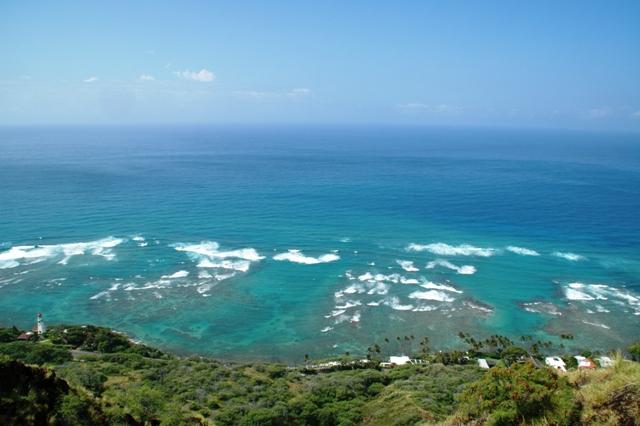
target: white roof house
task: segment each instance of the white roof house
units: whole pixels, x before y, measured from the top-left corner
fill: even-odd
[[[585,357],[581,356],[574,356],[578,364],[578,368],[594,368],[597,366],[591,360]]]
[[[598,358],[597,359],[601,367],[605,368],[612,367],[614,364],[613,360],[610,357],[606,356],[602,356]]]
[[[486,360],[486,359],[479,358],[477,361],[478,361],[478,366],[483,369],[488,369],[490,368]]]
[[[546,365],[564,372],[566,372],[566,366],[565,362],[559,357],[556,356],[552,357],[546,357],[545,359],[545,363]]]
[[[390,356],[389,359],[389,363],[391,364],[398,365],[396,366],[404,365],[411,362],[409,361],[411,361],[409,357],[407,356]]]

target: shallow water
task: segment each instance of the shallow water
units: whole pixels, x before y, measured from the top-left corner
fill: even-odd
[[[448,347],[458,344],[455,334],[463,329],[479,336],[498,333],[515,337],[525,334],[554,339],[559,333],[574,333],[573,344],[601,348],[619,347],[640,336],[640,139],[631,135],[472,129],[463,130],[379,127],[207,128],[203,127],[47,128],[0,128],[0,323],[29,327],[40,310],[48,322],[88,322],[114,327],[153,345],[183,353],[198,353],[236,359],[268,358],[295,361],[307,354],[316,357],[352,351],[362,353],[369,344],[402,335],[429,336],[433,346]],[[409,350],[399,342],[397,351]]]

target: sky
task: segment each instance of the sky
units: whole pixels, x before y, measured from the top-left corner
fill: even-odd
[[[250,123],[377,124],[551,128],[640,132],[640,1],[388,1],[135,1],[51,1],[0,1],[0,125],[59,124]]]

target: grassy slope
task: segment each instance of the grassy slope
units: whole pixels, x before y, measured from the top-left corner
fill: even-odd
[[[473,400],[480,392],[460,404],[464,389],[490,376],[473,365],[447,365],[437,364],[399,367],[391,370],[361,369],[316,373],[275,364],[235,364],[200,358],[181,359],[130,342],[101,328],[77,328],[65,335],[55,331],[47,342],[18,342],[0,343],[0,360],[20,359],[25,362],[48,365],[70,386],[72,398],[67,396],[48,407],[50,418],[60,418],[59,410],[67,410],[66,417],[72,418],[77,410],[91,413],[110,424],[148,424],[287,425],[306,424],[327,425],[500,424],[493,408],[477,411]],[[562,388],[552,392],[550,401],[540,413],[520,422],[533,425],[570,424],[566,413],[577,410],[581,424],[639,424],[640,414],[640,364],[618,359],[614,368],[591,371],[574,371],[561,380]],[[510,383],[498,381],[498,387],[527,384],[529,376],[524,375]],[[69,348],[98,351],[95,355],[78,355],[72,360]],[[25,398],[13,394],[24,410]]]

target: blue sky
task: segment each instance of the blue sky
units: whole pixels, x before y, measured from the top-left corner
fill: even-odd
[[[0,124],[61,123],[376,123],[463,126],[495,126],[640,131],[640,1],[548,1],[528,2],[431,1],[214,2],[194,1],[24,2],[0,2]]]

